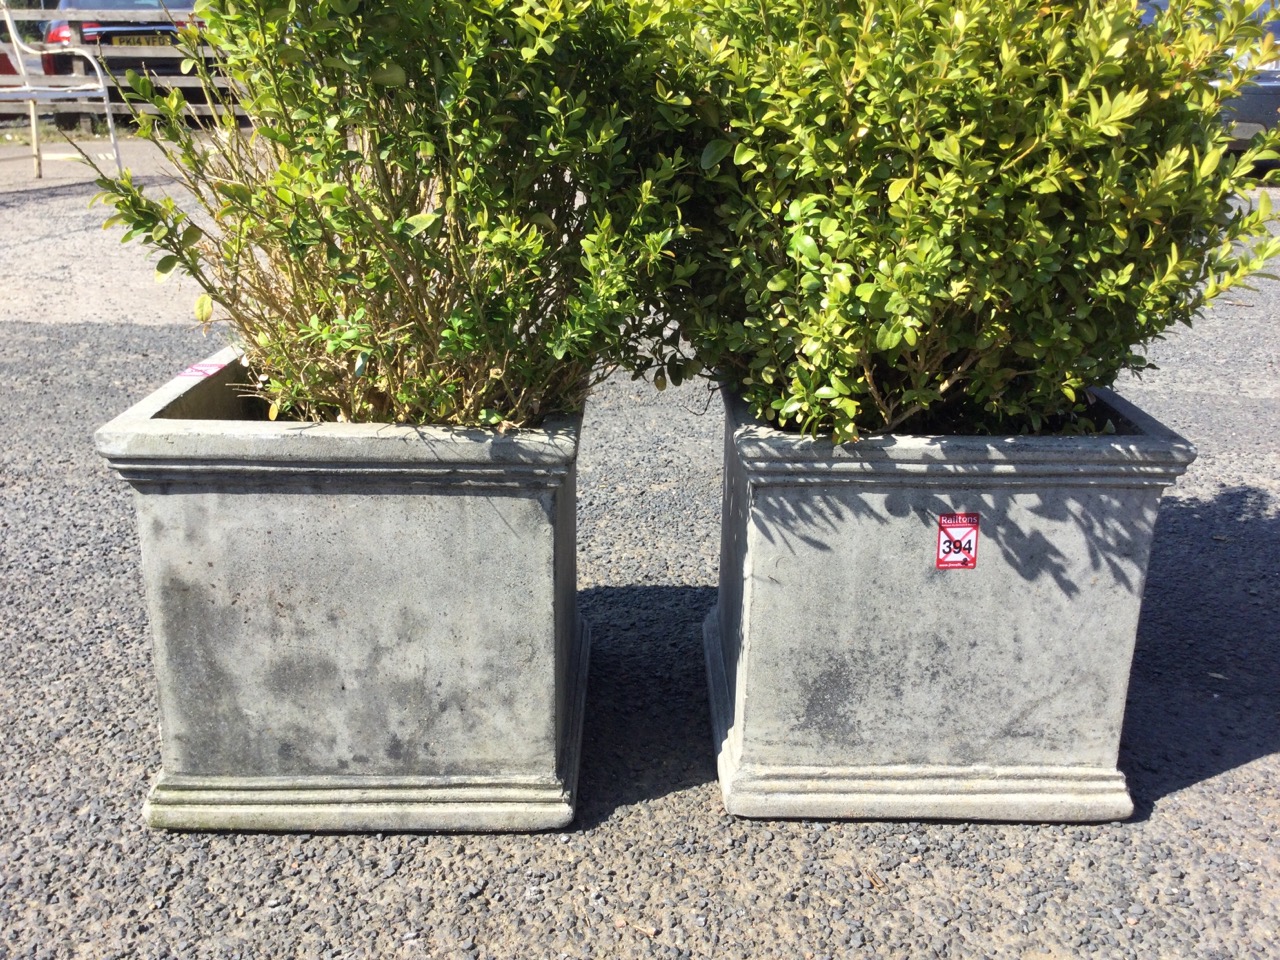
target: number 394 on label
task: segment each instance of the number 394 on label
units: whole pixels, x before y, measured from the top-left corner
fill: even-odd
[[[938,537],[936,561],[936,568],[941,570],[962,569],[972,569],[976,566],[979,534],[979,515],[974,513],[940,514],[938,522]]]

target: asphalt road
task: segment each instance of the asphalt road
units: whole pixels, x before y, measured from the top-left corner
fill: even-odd
[[[328,836],[175,834],[147,830],[139,808],[158,763],[156,711],[130,496],[92,451],[92,430],[183,367],[219,348],[189,326],[191,288],[154,282],[143,252],[102,231],[90,180],[78,166],[51,166],[49,180],[32,182],[26,163],[0,165],[0,709],[0,957],[662,957],[1269,958],[1280,949],[1280,423],[1280,282],[1229,295],[1192,331],[1181,331],[1152,350],[1162,369],[1120,390],[1196,443],[1201,456],[1164,501],[1148,583],[1120,759],[1138,807],[1131,822],[1103,825],[754,822],[727,818],[719,801],[702,664],[699,624],[715,598],[721,425],[717,404],[698,386],[658,393],[627,381],[606,384],[589,408],[580,467],[579,557],[581,602],[594,634],[578,821],[566,832],[524,836]],[[130,158],[155,182],[142,147],[129,145]]]

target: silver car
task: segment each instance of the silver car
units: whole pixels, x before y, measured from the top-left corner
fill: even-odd
[[[1241,145],[1257,133],[1275,126],[1280,122],[1280,59],[1266,64],[1255,65],[1258,71],[1253,81],[1231,105],[1232,134]],[[1260,10],[1259,16],[1265,19],[1264,28],[1280,41],[1280,0],[1274,0]],[[1159,12],[1167,8],[1169,0],[1142,0],[1143,22],[1152,23]]]

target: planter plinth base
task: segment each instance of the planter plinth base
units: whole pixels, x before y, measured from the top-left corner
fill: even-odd
[[[144,818],[150,827],[183,830],[251,830],[325,832],[378,831],[529,831],[564,827],[573,820],[574,803],[562,784],[529,785],[465,781],[453,783],[381,785],[355,784],[284,783],[255,785],[229,779],[225,786],[210,780],[191,781],[161,776],[144,807]]]
[[[703,634],[719,777],[726,809],[732,815],[755,818],[924,819],[1072,822],[1098,822],[1124,819],[1132,815],[1133,805],[1122,774],[1112,769],[1043,766],[975,767],[902,764],[881,766],[770,766],[739,763],[732,725],[734,706],[722,653],[718,607],[704,621]]]

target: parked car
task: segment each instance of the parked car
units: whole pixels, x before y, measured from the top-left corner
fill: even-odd
[[[1269,63],[1255,65],[1258,71],[1252,85],[1246,88],[1232,105],[1232,132],[1235,139],[1242,144],[1256,134],[1280,123],[1280,60],[1274,60]],[[1259,17],[1264,20],[1264,28],[1280,42],[1280,0],[1273,0],[1259,11]],[[1168,0],[1142,0],[1143,21],[1151,24],[1159,13],[1168,8]]]
[[[121,80],[128,69],[160,76],[180,75],[180,57],[162,55],[151,57],[139,53],[137,48],[167,48],[176,43],[179,29],[192,16],[193,0],[60,0],[57,11],[90,10],[120,11],[120,19],[107,22],[88,21],[80,23],[82,46],[97,54],[107,71]],[[45,44],[71,43],[73,39],[72,23],[65,19],[45,23],[44,38]],[[73,70],[71,56],[46,52],[41,58],[45,74],[70,74]],[[129,20],[129,12],[169,13],[173,21],[143,22]]]
[[[1280,60],[1273,60],[1269,63],[1256,65],[1258,72],[1252,85],[1246,88],[1233,105],[1233,134],[1239,140],[1247,140],[1255,134],[1280,123]],[[1280,42],[1280,8],[1273,4],[1266,8],[1264,28]]]

